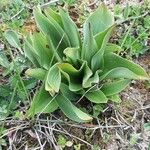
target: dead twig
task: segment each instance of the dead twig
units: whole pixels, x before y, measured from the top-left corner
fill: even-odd
[[[63,134],[67,135],[80,141],[88,145],[92,148],[93,148],[93,145],[92,145],[86,141],[80,138],[69,133],[65,132],[64,131],[52,128],[52,130]],[[40,126],[43,128],[49,128],[47,126],[43,125]],[[37,126],[39,125],[34,125]]]
[[[40,5],[41,9],[42,8],[48,7],[48,6],[53,4],[59,2],[59,0],[53,0],[51,1],[50,1],[44,4]]]
[[[10,20],[12,20],[18,16],[25,8],[24,6],[20,11],[18,11],[15,15],[10,18]]]

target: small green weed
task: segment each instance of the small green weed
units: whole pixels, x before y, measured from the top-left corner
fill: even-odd
[[[147,5],[145,4],[146,2],[142,5],[138,5],[129,6],[128,2],[127,5],[123,10],[120,5],[116,5],[114,8],[114,12],[116,17],[119,22],[123,22],[125,23],[121,24],[120,23],[121,29],[120,31],[117,31],[117,33],[119,37],[119,45],[122,45],[122,47],[130,56],[134,56],[138,57],[140,54],[144,54],[149,48],[149,39],[150,23],[150,19],[148,13],[149,9],[150,11],[149,4]]]

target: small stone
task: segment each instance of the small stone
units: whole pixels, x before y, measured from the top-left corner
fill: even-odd
[[[68,147],[71,147],[73,144],[73,142],[71,141],[67,141],[65,145]]]

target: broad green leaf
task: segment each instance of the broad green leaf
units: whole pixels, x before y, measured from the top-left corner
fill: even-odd
[[[59,92],[61,81],[61,74],[59,68],[56,66],[59,64],[56,64],[52,66],[49,70],[46,78],[45,85],[45,90],[49,92],[53,97],[54,95],[54,94]]]
[[[88,25],[87,24],[91,23],[89,24],[91,24],[91,28],[93,32],[93,35],[95,35],[101,32],[102,32],[114,24],[114,18],[113,16],[104,3],[101,4],[101,5],[95,12],[91,14],[85,22],[84,27]]]
[[[84,66],[83,67],[83,73],[84,73],[82,85],[85,89],[86,88],[93,86],[91,85],[94,84],[99,83],[99,74],[100,70],[98,70],[93,74],[92,70],[88,67],[88,65],[86,61],[85,62],[83,61]]]
[[[140,76],[139,76],[130,70],[126,68],[122,67],[117,67],[107,72],[103,72],[100,77],[100,80],[109,79],[110,79],[117,78],[115,79],[119,78],[134,79],[139,79],[142,77]]]
[[[81,69],[83,66],[83,64],[79,70],[77,69],[72,65],[68,63],[64,63],[66,62],[62,63],[58,63],[57,66],[62,70],[68,74],[70,74],[74,75],[75,73],[75,75],[79,73],[80,70],[83,70]]]
[[[35,11],[34,9],[34,15],[36,23],[39,29],[43,32],[45,36],[49,36],[49,37],[53,44],[54,48],[57,48],[57,51],[60,57],[62,58],[63,56],[63,50],[69,46],[71,45],[67,42],[69,42],[64,32],[61,28],[57,27],[59,26],[57,23],[58,26],[55,25],[51,22],[53,19],[51,21],[45,16],[44,15],[40,10],[36,9]],[[54,21],[55,23],[55,20]]]
[[[46,90],[45,92],[44,86],[43,84],[39,90],[38,89],[35,95],[34,96],[33,100],[29,109],[27,112],[27,116],[31,117],[38,113],[49,113],[55,111],[58,107],[58,106],[54,97],[51,97],[49,93]]]
[[[80,70],[83,70],[83,77],[82,86],[85,88],[87,88],[92,85],[88,85],[88,81],[93,74],[92,71],[88,66],[86,61],[84,62],[83,63],[83,69]],[[89,84],[90,84],[90,83],[89,82]]]
[[[85,74],[85,75],[83,79],[83,83],[82,84],[84,88],[87,88],[92,86],[92,84],[98,84],[99,82],[99,74],[100,70],[97,70],[95,74],[92,76],[90,76],[90,77],[86,79],[85,76],[89,77],[86,75],[86,71]]]
[[[133,63],[133,62],[121,57],[116,54],[112,53],[110,53],[105,55],[104,56],[104,68],[103,72],[106,73],[112,69],[116,68],[117,67],[122,67],[126,68],[130,70],[134,73],[139,76],[139,80],[140,78],[142,81],[142,79],[146,80],[150,79],[146,72],[142,67],[137,64]]]
[[[23,80],[24,84],[24,85],[26,88],[26,89],[30,90],[36,87],[37,83],[37,80],[32,78],[27,79]],[[21,88],[20,89],[24,90],[21,83],[19,85]],[[24,92],[24,91],[23,90],[23,92]]]
[[[38,56],[32,46],[32,42],[30,37],[29,36],[25,39],[24,44],[24,45],[23,49],[26,57],[28,57],[28,58],[36,67],[40,67],[40,65],[38,61],[39,57],[38,59]]]
[[[94,54],[98,51],[98,47],[96,42],[93,36],[93,35],[90,24],[87,24],[87,26],[89,26],[84,28],[84,32],[82,33],[84,33],[84,37],[82,49],[82,53],[81,55],[82,59],[87,61],[90,66],[91,64],[91,60]]]
[[[111,96],[117,94],[126,88],[129,84],[131,80],[127,79],[121,79],[123,80],[114,81],[110,83],[106,83],[102,86],[101,91],[107,96]]]
[[[108,43],[105,49],[105,54],[112,52],[120,52],[122,50],[120,46],[116,45],[117,44]]]
[[[9,62],[6,56],[3,52],[0,51],[0,65],[6,68],[10,67],[9,66]]]
[[[54,15],[52,12],[52,14],[46,11],[45,12],[47,17],[50,23],[55,27],[57,31],[63,35],[62,38],[62,43],[64,39],[68,44],[69,47],[70,43],[70,42],[66,32],[65,32],[63,28],[63,24],[61,25],[59,24],[60,22],[58,23],[56,19],[54,18],[52,18],[54,17],[50,15]],[[59,16],[60,17],[59,20],[61,21],[62,24],[62,21],[60,15]],[[56,16],[58,17],[58,15]]]
[[[78,70],[71,65],[72,64],[66,63],[61,63],[59,64],[58,65],[58,66],[62,74],[69,84],[69,89],[72,91],[78,91],[82,89],[82,76],[83,78],[82,72],[83,64],[79,70]]]
[[[98,89],[99,90],[91,91],[85,94],[85,97],[89,100],[94,103],[107,103],[108,99],[102,91]]]
[[[59,9],[60,14],[63,24],[64,30],[68,37],[71,45],[73,47],[77,47],[81,48],[81,41],[79,33],[77,28],[75,24],[72,20],[68,14],[69,13],[66,13],[63,9]]]
[[[35,50],[38,56],[38,61],[42,68],[44,68],[48,70],[49,69],[49,65],[53,55],[53,52],[48,49],[47,46],[48,45],[45,37],[40,33],[35,33],[31,36],[32,40],[32,44],[34,49],[34,52]]]
[[[107,98],[113,102],[118,103],[122,102],[121,101],[120,96],[117,94],[115,95],[110,96]]]
[[[80,49],[79,48],[75,48],[69,47],[64,50],[64,54],[66,55],[66,60],[71,63],[77,66],[78,66],[78,59],[80,58],[80,54],[78,53],[80,53]]]
[[[39,68],[34,68],[36,69],[29,69],[24,73],[29,76],[43,81],[47,73],[47,71],[43,69]]]
[[[67,98],[72,101],[75,101],[79,99],[81,95],[78,94],[69,90],[69,86],[63,83],[61,83],[60,90],[63,94],[63,96]]]
[[[13,31],[11,30],[7,30],[4,35],[5,35],[5,37],[11,46],[15,47],[16,48],[22,53],[21,45],[19,39],[18,35]]]
[[[108,43],[108,41],[110,37],[112,31],[115,26],[115,24],[114,24],[105,30],[99,33],[95,36],[94,37],[96,42],[99,49],[101,49],[105,46],[106,47]]]
[[[82,81],[78,80],[78,76],[77,75],[75,76],[71,76],[71,79],[70,77],[67,73],[62,70],[61,69],[62,76],[63,76],[65,80],[64,79],[65,84],[67,81],[69,85],[69,90],[73,92],[76,92],[82,90],[83,86],[82,88],[81,82]]]
[[[98,83],[99,80],[98,75],[98,71],[93,77],[92,74],[93,74],[89,67],[87,66],[87,62],[83,62],[80,64],[82,64],[80,68],[78,69],[74,68],[71,64],[67,63],[62,63],[58,64],[58,66],[61,70],[61,72],[67,80],[69,84],[69,89],[72,91],[78,91],[82,89],[83,88],[87,88],[91,86],[93,82],[94,83]]]
[[[70,119],[77,122],[88,122],[92,120],[92,116],[91,118],[90,116],[79,109],[74,105],[70,102],[70,100],[65,97],[61,94],[60,94],[56,97],[56,101],[59,107],[66,116]]]
[[[103,61],[103,57],[105,50],[106,46],[110,37],[112,30],[114,27],[114,25],[112,26],[106,30],[96,35],[98,36],[95,36],[95,39],[97,43],[99,49],[92,58],[91,63],[91,67],[93,71],[95,71],[99,69],[102,69],[104,64],[103,63],[104,59]]]
[[[53,53],[52,60],[51,58],[50,66],[52,66],[54,60],[58,61],[56,62],[61,62],[62,60],[57,51],[57,47],[55,48],[51,39],[51,37],[50,39],[47,35],[48,44],[50,49]]]
[[[50,8],[47,8],[45,11],[46,15],[49,17],[50,16],[52,18],[63,28],[63,24],[61,19],[60,14],[59,14]]]

